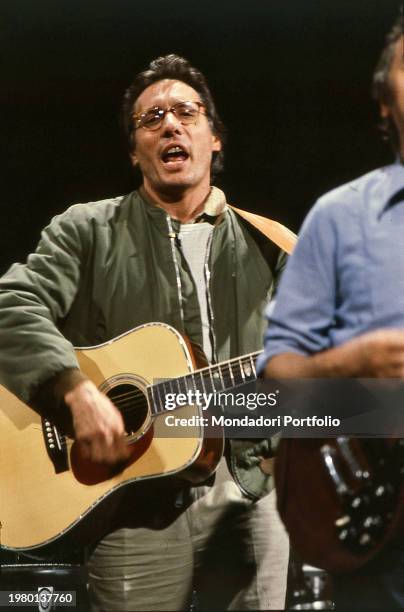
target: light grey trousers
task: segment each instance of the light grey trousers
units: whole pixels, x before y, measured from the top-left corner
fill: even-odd
[[[128,611],[187,610],[190,604],[192,593],[195,588],[199,610],[278,610],[284,608],[289,550],[288,538],[276,511],[275,491],[256,503],[244,497],[228,472],[224,461],[222,461],[214,485],[191,488],[192,502],[165,528],[125,527],[110,533],[96,546],[88,561],[91,606],[93,612]]]

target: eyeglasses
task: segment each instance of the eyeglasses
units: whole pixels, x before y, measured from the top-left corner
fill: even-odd
[[[200,113],[205,114],[205,107],[201,102],[195,101],[185,101],[183,102],[179,102],[166,109],[163,109],[158,106],[147,109],[145,111],[133,115],[135,129],[142,128],[152,131],[158,129],[161,125],[166,114],[171,111],[181,124],[186,125],[195,124],[197,121]]]

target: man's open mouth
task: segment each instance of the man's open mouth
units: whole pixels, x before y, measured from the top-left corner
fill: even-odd
[[[164,163],[182,162],[189,158],[189,154],[180,146],[172,146],[162,153],[161,158]]]

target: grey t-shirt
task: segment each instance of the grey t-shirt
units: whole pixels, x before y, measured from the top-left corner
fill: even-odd
[[[209,362],[212,361],[213,352],[210,334],[209,314],[208,310],[207,291],[207,282],[205,264],[207,258],[210,241],[214,227],[211,223],[205,222],[191,224],[181,224],[178,236],[183,254],[187,262],[196,285],[201,314],[203,341],[203,349]]]

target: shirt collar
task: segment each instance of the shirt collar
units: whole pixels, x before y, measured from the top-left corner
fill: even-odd
[[[226,198],[224,192],[213,185],[206,199],[203,212],[193,221],[195,222],[208,221],[214,224],[220,222],[223,213],[227,209]],[[139,190],[141,196],[146,203],[149,204],[147,211],[156,217],[161,217],[165,218],[166,214],[164,210],[156,205],[149,199],[142,186]],[[175,220],[172,221],[175,223],[180,223]]]
[[[381,185],[381,190],[379,202],[379,218],[391,207],[399,203],[404,201],[404,166],[398,158],[395,163],[391,165],[381,169],[384,179]]]

